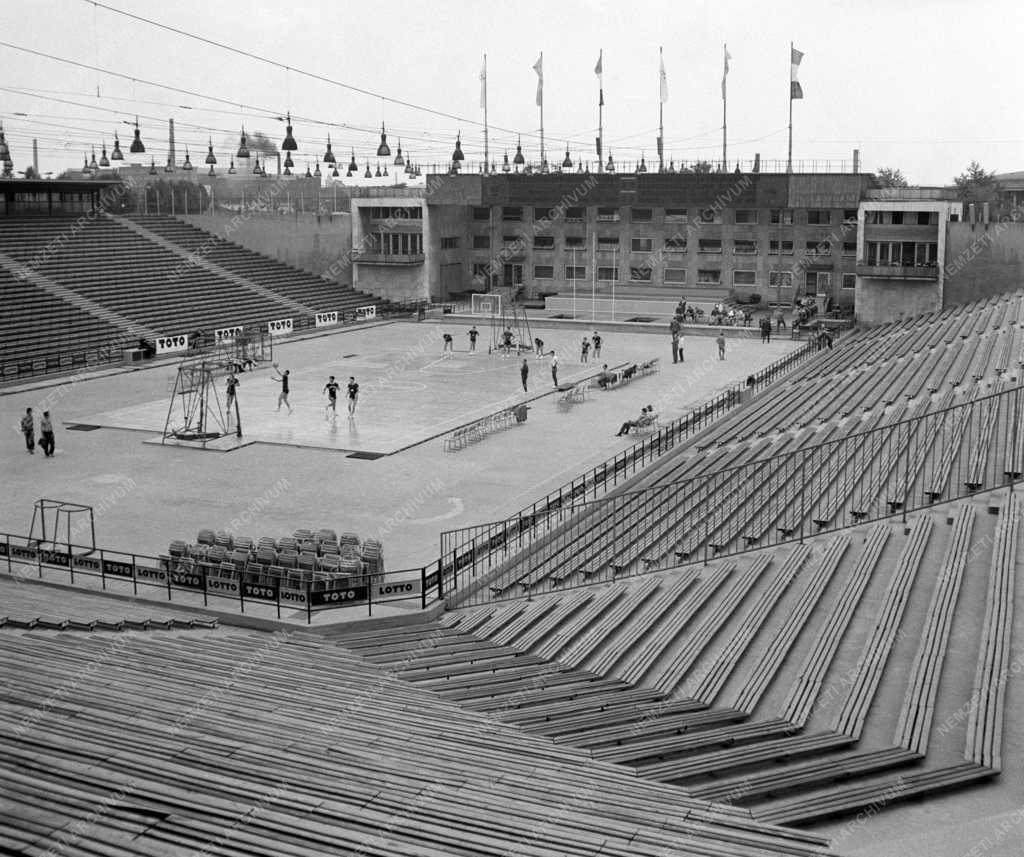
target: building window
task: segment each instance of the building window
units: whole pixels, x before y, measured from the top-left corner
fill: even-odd
[[[716,254],[722,254],[722,241],[719,239],[699,239],[698,251],[701,253]]]
[[[938,212],[917,212],[917,225],[938,225]]]
[[[472,218],[475,221],[489,221],[490,217],[490,209],[487,207],[474,207]]]
[[[619,236],[598,236],[597,243],[598,249],[611,249],[619,247]]]
[[[805,281],[805,292],[808,294],[827,294],[831,285],[831,272],[821,272],[807,271]]]
[[[688,210],[685,208],[665,208],[665,218],[666,222],[685,223],[688,221]]]
[[[523,208],[520,206],[503,206],[502,211],[502,219],[506,222],[519,222],[523,220]]]
[[[827,255],[831,255],[831,242],[827,240],[819,242],[805,242],[805,253],[808,255],[818,256]]]
[[[486,284],[489,276],[489,263],[473,263],[472,268],[472,274],[474,281],[480,284]]]
[[[809,209],[807,212],[807,221],[808,225],[830,225],[831,221],[831,211],[827,209]]]
[[[473,249],[478,250],[485,250],[490,249],[490,235],[473,235]]]
[[[521,236],[513,234],[506,234],[502,236],[502,240],[504,245],[519,245],[523,242]]]
[[[582,207],[570,207],[566,209],[565,220],[568,222],[582,222],[585,217],[585,209]]]
[[[651,282],[652,278],[652,270],[648,267],[630,267],[630,280],[633,282]]]
[[[857,220],[857,209],[843,209],[843,220],[845,223],[856,224]]]
[[[708,208],[706,209],[701,209],[698,214],[698,219],[701,224],[722,224],[722,216],[721,211],[713,208]]]
[[[620,219],[619,209],[615,207],[599,207],[597,211],[597,222],[618,222]]]
[[[635,237],[631,239],[631,248],[632,252],[651,252],[653,249],[653,239]]]
[[[770,223],[776,225],[793,225],[793,209],[770,209]]]
[[[534,222],[539,222],[547,220],[554,219],[558,212],[551,209],[536,207],[533,210],[533,218]]]
[[[737,286],[749,286],[756,285],[756,272],[752,270],[736,270],[733,274],[733,284]]]
[[[742,255],[751,255],[757,253],[757,242],[753,240],[738,239],[734,241],[734,253]]]
[[[664,242],[664,248],[666,253],[672,253],[679,254],[687,252],[687,240],[685,237],[675,236],[676,237],[666,238]]]
[[[792,255],[794,252],[794,242],[790,240],[785,240],[781,242],[783,255]],[[779,255],[779,241],[773,239],[770,243],[770,255]]]
[[[564,241],[564,245],[566,249],[585,249],[585,236],[565,236]]]
[[[666,267],[664,273],[664,279],[665,283],[684,284],[686,281],[686,268]]]
[[[533,248],[536,250],[553,250],[555,242],[553,236],[549,236],[535,235],[533,239]]]
[[[649,208],[643,208],[639,209],[631,209],[631,221],[635,223],[648,223],[652,221],[653,214],[653,210]]]
[[[856,242],[843,242],[842,249],[842,255],[845,257],[856,257]]]
[[[902,225],[904,221],[904,212],[900,211],[892,211],[891,214],[891,223],[894,225]]]
[[[565,268],[565,280],[586,280],[586,270],[585,266],[577,266],[567,265]]]
[[[842,280],[841,285],[842,289],[855,289],[856,281],[856,274],[852,273],[844,273],[842,276]]]
[[[783,271],[781,274],[781,283],[782,287],[792,287],[793,283],[793,273],[790,271]],[[770,286],[773,287],[778,288],[780,284],[780,271],[771,271],[769,279]]]
[[[735,223],[739,225],[745,224],[750,225],[758,223],[758,211],[755,209],[735,209]]]
[[[698,272],[697,284],[702,285],[719,285],[721,281],[721,270],[701,269]]]
[[[377,251],[387,255],[418,255],[423,253],[422,244],[422,234],[416,233],[402,233],[395,232],[380,234],[378,240]]]
[[[441,237],[441,250],[447,250],[458,249],[459,245],[459,237]]]
[[[597,280],[605,282],[618,281],[618,271],[616,267],[606,266],[597,268]]]
[[[554,267],[550,265],[534,265],[534,280],[550,280],[554,278]]]

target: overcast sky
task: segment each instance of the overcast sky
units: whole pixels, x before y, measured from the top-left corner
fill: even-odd
[[[222,167],[237,147],[240,126],[266,134],[279,146],[285,130],[276,115],[293,112],[299,169],[322,153],[329,132],[339,156],[375,166],[380,123],[385,122],[392,151],[398,142],[424,165],[449,159],[458,131],[470,162],[483,154],[483,111],[479,108],[482,56],[487,52],[491,158],[499,161],[521,132],[528,159],[538,155],[540,121],[533,66],[543,50],[545,138],[550,158],[595,159],[598,86],[593,66],[604,49],[604,155],[655,162],[659,99],[659,47],[663,47],[668,89],[664,115],[666,161],[721,158],[723,43],[731,55],[728,89],[729,159],[786,158],[790,40],[804,55],[799,75],[805,98],[794,102],[794,160],[848,161],[859,147],[864,170],[897,166],[913,184],[947,183],[973,159],[997,173],[1024,169],[1023,75],[1018,67],[1024,30],[1024,2],[1009,0],[864,0],[797,2],[448,2],[388,0],[374,6],[303,0],[217,4],[192,0],[110,0],[110,5],[290,66],[291,72],[74,0],[37,0],[6,15],[0,41],[126,74],[133,82],[0,46],[0,111],[17,171],[31,161],[31,137],[39,137],[42,172],[81,165],[83,153],[118,132],[126,155],[136,112],[148,151],[161,165],[167,157],[167,117],[175,118],[180,151],[187,142],[193,162],[203,161],[209,137]],[[374,94],[365,94],[301,74],[307,71]],[[147,84],[143,80],[196,93],[187,94]]]

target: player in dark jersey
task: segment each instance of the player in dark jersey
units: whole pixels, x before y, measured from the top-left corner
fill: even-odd
[[[355,410],[358,400],[359,390],[359,386],[353,377],[350,376],[347,386],[348,412],[350,418],[354,417]]]
[[[323,390],[328,395],[328,403],[325,408],[325,418],[332,415],[335,420],[336,418],[337,396],[340,385],[335,381],[335,376],[331,375]],[[328,412],[333,412],[331,415]]]
[[[476,327],[474,325],[468,332],[469,339],[470,343],[470,352],[475,352],[476,348],[476,344],[479,333]]]
[[[601,357],[601,352],[602,338],[596,330],[592,337],[593,348],[595,361]]]

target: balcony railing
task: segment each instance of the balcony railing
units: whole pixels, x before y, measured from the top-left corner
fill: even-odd
[[[425,258],[423,253],[395,254],[369,250],[353,250],[352,254],[354,261],[364,264],[403,265],[413,265],[422,264]]]
[[[920,265],[886,265],[865,263],[859,260],[856,265],[856,272],[858,276],[869,278],[925,280],[932,281],[937,280],[939,275],[939,269],[936,264]]]

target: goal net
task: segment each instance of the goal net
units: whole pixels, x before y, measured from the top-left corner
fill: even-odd
[[[471,313],[474,315],[480,315],[489,316],[502,314],[502,296],[499,294],[481,294],[475,293],[471,295]]]

